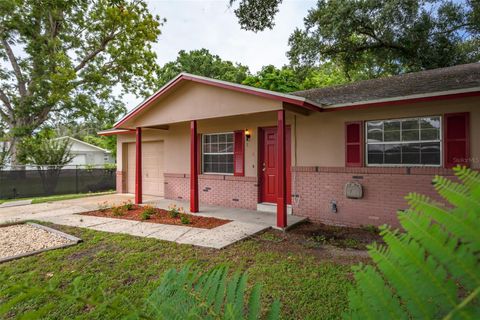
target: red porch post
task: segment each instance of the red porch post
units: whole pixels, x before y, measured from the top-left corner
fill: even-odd
[[[192,119],[190,128],[191,144],[190,152],[191,158],[190,169],[190,212],[194,213],[199,211],[198,196],[198,148],[199,148],[197,140],[197,121]]]
[[[141,204],[142,202],[142,132],[140,127],[136,127],[136,148],[135,181],[135,204]]]
[[[286,179],[286,139],[285,114],[285,110],[279,110],[277,114],[277,182],[277,227],[281,228],[285,228],[287,225],[287,214]]]

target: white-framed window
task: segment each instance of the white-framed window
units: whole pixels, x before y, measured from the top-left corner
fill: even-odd
[[[234,174],[234,168],[233,164],[234,154],[234,136],[233,132],[224,133],[204,134],[202,136],[202,172],[205,173],[228,174]]]
[[[425,117],[383,120],[367,121],[365,126],[366,134],[366,163],[370,166],[441,166],[442,162],[442,120],[440,116],[427,116]]]

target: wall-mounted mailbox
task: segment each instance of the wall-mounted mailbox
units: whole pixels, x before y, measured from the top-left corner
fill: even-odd
[[[346,183],[345,188],[345,194],[346,198],[353,199],[361,199],[363,196],[363,188],[361,184],[359,182],[355,181],[351,181]]]

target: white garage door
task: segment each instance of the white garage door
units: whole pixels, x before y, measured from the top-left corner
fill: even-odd
[[[154,142],[142,142],[142,180],[143,194],[149,195],[162,196],[164,195],[164,170],[163,157],[164,153],[163,150],[164,146],[163,141],[158,141]],[[128,143],[127,171],[127,189],[129,193],[135,193],[135,143]]]

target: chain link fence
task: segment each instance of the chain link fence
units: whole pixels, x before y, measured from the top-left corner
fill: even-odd
[[[0,169],[0,199],[9,199],[31,197],[56,195],[82,193],[107,191],[116,189],[116,170],[114,165],[69,165],[61,167],[55,166],[10,166]]]

